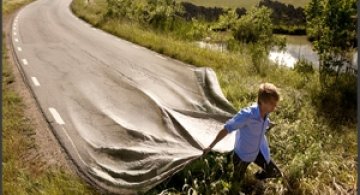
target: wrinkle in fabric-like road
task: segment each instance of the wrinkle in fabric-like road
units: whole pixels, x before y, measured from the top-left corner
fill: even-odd
[[[80,94],[73,93],[75,99],[68,102],[67,108],[72,108],[68,111],[75,128],[87,145],[91,175],[101,182],[106,181],[115,186],[139,190],[147,190],[175,172],[191,160],[198,158],[202,153],[202,148],[208,144],[222,126],[223,122],[231,116],[231,111],[227,111],[215,105],[229,105],[224,98],[222,103],[219,99],[222,95],[214,91],[207,94],[218,94],[217,98],[211,97],[212,103],[204,96],[203,102],[199,102],[191,109],[175,109],[168,105],[162,104],[162,100],[156,94],[130,83],[132,81],[123,75],[116,76],[108,74],[106,78],[110,79],[101,86],[91,82],[79,86],[77,90]],[[228,151],[232,149],[233,142],[221,143],[218,148]],[[204,86],[210,90],[214,83],[206,82],[209,86]],[[208,72],[210,69],[194,69],[198,71]],[[187,101],[192,98],[188,96],[181,101]],[[165,95],[175,95],[169,93]]]
[[[93,183],[113,193],[128,194],[147,191],[181,169],[187,164],[201,156],[203,148],[209,145],[223,125],[236,111],[222,93],[214,71],[208,68],[197,68],[174,60],[158,57],[151,51],[138,47],[132,47],[131,43],[114,38],[100,31],[93,31],[89,26],[83,25],[71,15],[69,8],[70,0],[39,0],[22,9],[19,14],[19,31],[21,35],[20,43],[12,41],[14,48],[20,45],[24,50],[16,55],[19,59],[26,58],[30,65],[22,66],[22,70],[28,79],[35,75],[42,82],[40,87],[31,86],[44,113],[58,138],[84,176]],[[214,151],[225,152],[232,150],[235,136],[231,134],[215,146]],[[55,108],[65,123],[58,125],[49,112],[49,108]]]

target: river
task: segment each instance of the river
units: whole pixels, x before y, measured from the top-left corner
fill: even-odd
[[[286,47],[284,51],[280,51],[274,48],[270,52],[268,58],[272,61],[280,65],[286,66],[290,68],[294,68],[295,64],[297,63],[299,59],[304,59],[307,61],[312,63],[315,69],[319,66],[319,58],[316,52],[312,48],[312,43],[307,40],[306,36],[286,36],[287,42]],[[216,43],[217,44],[212,43],[208,43],[203,41],[197,41],[197,45],[202,48],[207,48],[218,51],[222,52],[226,51],[226,44]],[[356,51],[353,55],[352,68],[357,70],[357,54]]]

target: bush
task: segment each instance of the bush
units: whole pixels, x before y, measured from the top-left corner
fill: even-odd
[[[245,15],[240,18],[236,24],[233,34],[235,39],[241,42],[250,43],[255,43],[260,42],[267,43],[271,42],[272,36],[273,38],[272,29],[272,25],[270,17],[271,13],[271,10],[267,8],[263,7],[261,8],[254,8],[251,10]]]
[[[356,123],[357,98],[357,79],[356,75],[352,75],[347,73],[341,73],[337,78],[331,77],[327,77],[332,80],[327,82],[334,83],[325,88],[322,88],[312,91],[312,98],[313,102],[318,109],[318,113],[326,117],[331,125],[339,125],[349,123]]]
[[[301,59],[295,64],[294,69],[295,71],[303,75],[313,74],[314,72],[313,64],[309,61],[308,61],[305,59]]]

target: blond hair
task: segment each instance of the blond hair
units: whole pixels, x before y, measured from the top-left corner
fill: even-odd
[[[271,83],[263,83],[259,86],[258,95],[258,102],[260,105],[260,102],[267,102],[271,99],[277,101],[281,100],[280,99],[280,96],[278,88],[273,84]]]

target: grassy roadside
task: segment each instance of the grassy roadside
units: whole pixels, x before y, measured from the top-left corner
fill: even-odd
[[[249,102],[255,101],[258,84],[264,81],[271,82],[280,87],[283,99],[278,110],[270,117],[278,124],[272,131],[269,136],[272,157],[287,176],[288,186],[283,179],[273,180],[267,183],[266,194],[277,194],[281,192],[291,194],[331,194],[338,193],[342,190],[355,190],[356,181],[356,160],[357,156],[356,141],[356,122],[350,120],[339,122],[335,125],[321,113],[328,112],[316,105],[316,101],[319,85],[317,72],[304,74],[296,71],[263,63],[261,67],[265,74],[260,75],[255,72],[249,54],[245,47],[243,53],[222,53],[198,48],[192,43],[181,40],[169,34],[154,31],[148,28],[132,23],[110,19],[103,20],[103,16],[107,9],[106,0],[94,0],[87,4],[80,0],[74,0],[71,7],[76,15],[93,25],[115,35],[169,56],[197,66],[205,66],[213,68],[216,72],[225,96],[232,102],[235,107],[240,108],[249,104]],[[163,185],[149,193],[156,193],[164,189],[174,187],[169,184]],[[187,170],[199,169],[200,160],[189,166]],[[227,181],[223,181],[222,188],[228,187]],[[197,186],[201,185],[201,181],[197,181]],[[187,175],[181,172],[177,175]],[[250,174],[247,180],[251,181]]]
[[[10,14],[16,10],[17,9],[23,6],[32,2],[34,0],[6,0],[4,1],[3,2],[3,8],[2,13],[3,11],[3,16],[9,15]]]
[[[78,176],[71,174],[67,171],[57,167],[53,166],[45,170],[39,168],[42,162],[31,160],[26,160],[25,156],[29,150],[37,147],[35,141],[31,136],[35,133],[32,122],[25,118],[24,111],[25,107],[23,100],[13,86],[13,82],[22,82],[15,80],[7,54],[7,49],[5,45],[5,33],[3,33],[2,58],[2,74],[3,78],[2,85],[2,91],[3,99],[2,103],[3,109],[2,131],[3,137],[3,153],[2,166],[3,170],[2,179],[3,185],[2,194],[50,194],[54,195],[59,194],[94,194],[95,191],[81,180]],[[3,5],[3,12],[4,16],[10,14],[20,7],[33,1],[30,0],[17,0],[15,1],[5,1]]]

